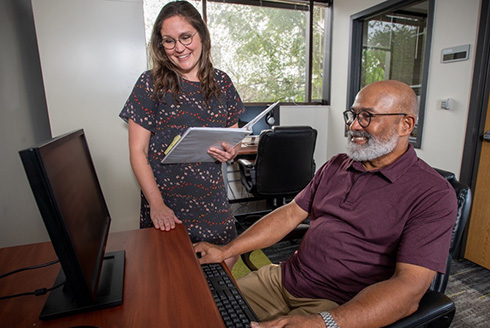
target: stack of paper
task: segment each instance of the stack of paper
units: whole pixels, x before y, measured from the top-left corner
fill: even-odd
[[[258,122],[263,117],[279,103],[279,100],[263,111],[243,127],[239,128],[198,127],[191,127],[181,136],[177,136],[165,152],[167,154],[162,161],[163,164],[188,163],[197,162],[212,162],[216,160],[206,152],[211,147],[222,148],[222,143],[224,142],[234,147],[247,136],[252,133],[252,126]]]

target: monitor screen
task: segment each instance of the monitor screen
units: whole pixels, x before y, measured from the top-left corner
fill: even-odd
[[[253,130],[252,135],[259,135],[262,130],[270,129],[274,125],[279,125],[279,106],[275,106],[268,115],[267,115],[262,118],[253,126]],[[269,106],[267,105],[246,105],[246,110],[240,115],[238,124],[240,128],[244,126]],[[272,117],[273,118],[273,122],[269,119]]]
[[[32,190],[42,217],[55,251],[60,261],[62,271],[55,284],[65,281],[63,289],[52,291],[40,318],[45,319],[101,307],[101,301],[105,304],[103,307],[120,304],[122,300],[122,272],[108,272],[102,268],[106,262],[113,262],[109,265],[112,270],[121,270],[120,264],[114,269],[114,261],[124,261],[124,254],[106,256],[105,249],[111,220],[92,160],[83,130],[78,130],[50,140],[46,142],[19,152]],[[118,280],[121,290],[116,291],[118,300],[113,300],[107,304],[108,298],[113,297],[108,295],[106,287],[100,288],[99,281],[108,281],[116,286],[114,279]],[[101,280],[101,273],[110,275]],[[100,296],[100,290],[104,290],[104,295]]]

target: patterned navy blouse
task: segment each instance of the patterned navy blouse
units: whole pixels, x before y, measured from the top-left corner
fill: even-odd
[[[152,81],[150,71],[144,72],[139,78],[120,115],[126,122],[130,119],[151,132],[149,147],[149,161],[165,203],[185,225],[192,241],[206,241],[216,244],[226,244],[237,236],[233,215],[228,201],[220,163],[211,162],[179,164],[161,164],[166,149],[177,135],[181,135],[190,127],[228,127],[237,123],[239,116],[245,108],[229,76],[220,70],[215,70],[215,80],[222,93],[221,99],[211,99],[208,106],[205,102],[200,90],[200,83],[182,79],[182,87],[176,101],[169,91],[165,95],[164,102],[159,102],[154,98]],[[141,192],[140,228],[152,227],[149,204]]]

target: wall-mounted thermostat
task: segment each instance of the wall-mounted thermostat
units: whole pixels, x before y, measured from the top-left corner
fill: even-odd
[[[449,48],[443,49],[441,52],[441,62],[444,63],[467,60],[469,57],[469,50],[470,46],[468,43],[467,45],[457,46]]]
[[[441,109],[443,109],[447,110],[451,109],[452,101],[452,99],[450,98],[443,98],[445,99],[441,99]]]

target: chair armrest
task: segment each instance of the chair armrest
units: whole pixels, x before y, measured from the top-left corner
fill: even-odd
[[[254,193],[255,189],[256,181],[256,176],[255,171],[254,162],[253,162],[249,160],[240,158],[237,161],[239,167],[240,173],[240,177],[242,184],[248,192],[253,193]]]
[[[419,304],[419,307],[416,312],[388,326],[390,328],[405,328],[418,327],[422,325],[425,325],[431,322],[437,321],[436,327],[449,327],[455,313],[455,304],[449,297],[442,293],[433,291],[428,291],[422,298]]]
[[[241,158],[237,160],[238,164],[247,168],[249,168],[249,169],[254,167],[254,163],[251,161],[247,159],[243,159]]]
[[[299,224],[296,228],[289,233],[282,239],[281,238],[280,242],[287,241],[292,241],[298,239],[302,239],[309,227],[309,219],[308,219],[303,222],[304,223]],[[251,261],[250,256],[252,252],[247,252],[243,254],[241,254],[241,258],[245,265],[249,270],[254,271],[258,270],[258,267]]]
[[[245,265],[249,270],[254,271],[258,270],[258,269],[253,263],[250,259],[250,256],[252,252],[246,252],[240,256]]]

